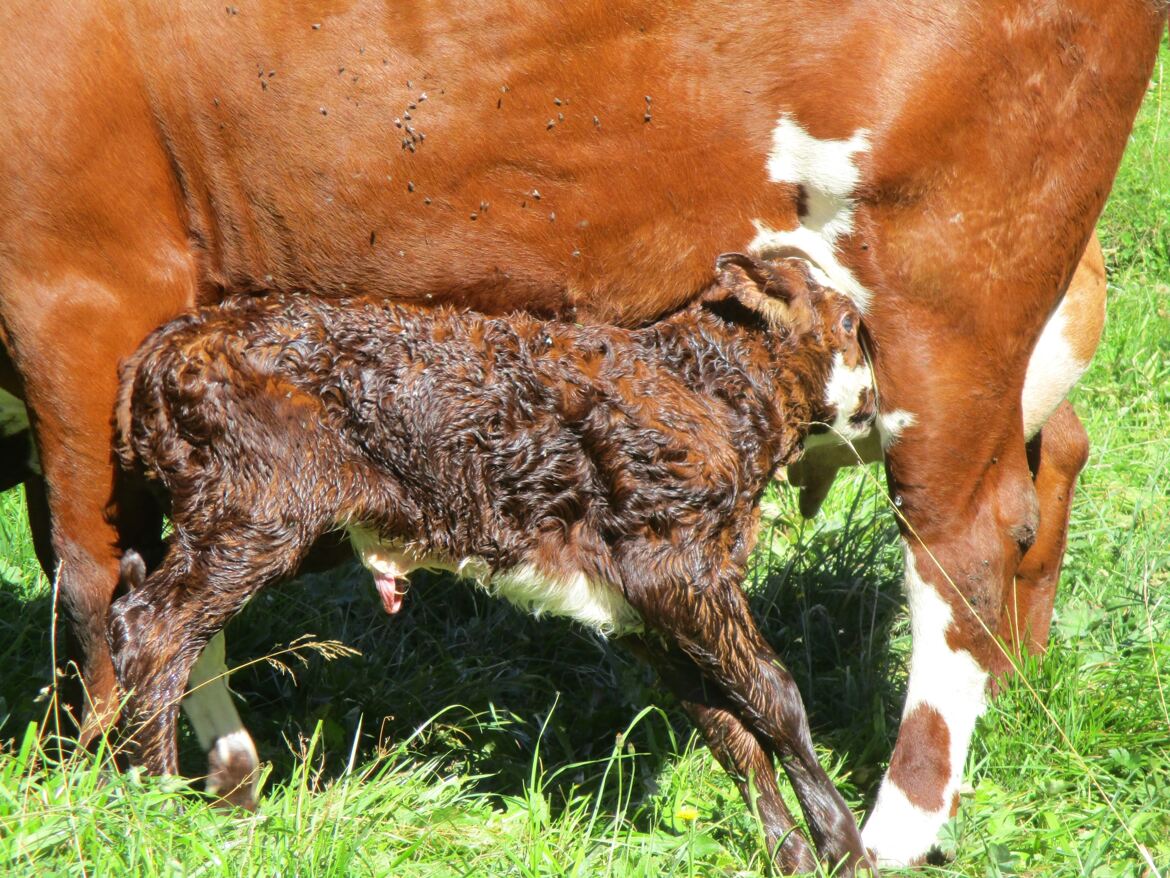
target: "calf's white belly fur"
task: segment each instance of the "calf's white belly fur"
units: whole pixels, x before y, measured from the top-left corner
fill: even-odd
[[[531,563],[523,563],[505,570],[492,570],[482,558],[474,557],[454,561],[433,557],[417,557],[402,544],[383,541],[377,533],[367,528],[351,526],[347,529],[352,544],[362,563],[377,578],[402,578],[415,569],[443,570],[474,581],[491,593],[536,616],[547,614],[569,618],[604,636],[619,636],[640,631],[644,625],[638,613],[625,599],[620,587],[609,583],[593,581],[578,570],[570,575],[550,573]]]

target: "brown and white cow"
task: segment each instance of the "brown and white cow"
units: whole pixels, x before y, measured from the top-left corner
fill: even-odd
[[[659,3],[648,0],[365,2],[174,4],[151,0],[44,0],[33,13],[17,3],[0,8],[0,330],[37,441],[48,508],[64,606],[73,623],[94,718],[108,710],[114,682],[102,630],[123,547],[154,541],[158,516],[110,465],[110,418],[118,363],[150,329],[193,303],[213,301],[228,291],[398,292],[410,299],[636,324],[678,307],[710,283],[714,255],[745,248],[760,256],[802,255],[867,312],[882,400],[889,488],[906,520],[906,581],[914,638],[906,716],[865,840],[885,862],[919,861],[951,812],[987,677],[1006,665],[995,631],[1016,630],[1048,602],[1065,530],[1067,491],[1046,488],[1045,473],[1077,458],[1078,424],[1069,408],[1026,449],[1022,397],[1031,354],[1062,298],[1106,196],[1146,85],[1167,14],[1162,0],[1042,0],[973,4],[929,0]],[[241,753],[246,732],[220,727],[208,733],[229,755]],[[743,764],[760,764],[769,742],[755,741]],[[1013,579],[1024,586],[1003,616],[1006,589]]]

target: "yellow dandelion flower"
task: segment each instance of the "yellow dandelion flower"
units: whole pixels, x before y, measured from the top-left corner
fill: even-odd
[[[675,818],[681,821],[690,823],[695,821],[699,818],[699,813],[698,809],[691,805],[680,805],[675,812]]]

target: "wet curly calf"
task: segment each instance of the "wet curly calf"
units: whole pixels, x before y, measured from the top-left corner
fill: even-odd
[[[239,298],[180,317],[154,332],[124,366],[115,423],[121,463],[160,483],[169,496],[174,529],[164,561],[149,577],[132,554],[123,566],[129,589],[111,608],[109,639],[120,684],[126,692],[139,760],[152,772],[176,773],[175,721],[190,669],[203,647],[257,590],[291,576],[316,538],[345,528],[391,613],[409,598],[406,576],[415,567],[448,568],[533,611],[564,615],[625,642],[657,668],[760,817],[782,867],[811,870],[816,860],[777,792],[774,756],[791,779],[821,859],[853,868],[866,858],[853,816],[816,760],[802,701],[792,678],[756,628],[741,586],[755,533],[759,500],[775,469],[797,458],[810,431],[833,429],[849,437],[867,430],[874,415],[873,389],[859,340],[859,315],[850,301],[815,282],[800,259],[760,261],[735,253],[719,259],[716,283],[691,307],[639,330],[545,322],[521,314],[502,318],[361,299],[327,300],[300,295]]]

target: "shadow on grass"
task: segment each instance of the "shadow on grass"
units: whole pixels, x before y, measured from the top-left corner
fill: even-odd
[[[439,758],[445,770],[478,776],[475,787],[483,793],[518,795],[528,779],[538,743],[544,768],[606,758],[635,713],[656,698],[651,675],[631,657],[560,619],[533,620],[464,582],[417,573],[402,612],[391,618],[382,613],[367,574],[353,561],[330,573],[310,576],[258,598],[228,629],[229,651],[237,658],[262,654],[307,632],[360,649],[362,655],[325,661],[313,656],[295,679],[267,664],[256,664],[233,675],[232,686],[246,701],[245,720],[256,738],[262,758],[274,762],[274,779],[287,777],[304,742],[320,722],[326,753],[322,777],[327,779],[345,768],[360,717],[359,761],[417,734],[411,748],[425,758]],[[636,746],[665,758],[671,747],[663,741],[639,741]],[[581,782],[585,769],[568,773],[565,783]],[[192,768],[198,769],[203,756],[191,746]]]
[[[561,619],[531,619],[466,582],[417,573],[402,612],[392,618],[383,614],[367,574],[351,560],[329,573],[311,575],[258,596],[228,628],[229,652],[237,665],[308,633],[355,647],[362,655],[325,661],[312,656],[293,678],[264,662],[237,671],[231,685],[244,698],[241,712],[265,760],[273,762],[273,783],[289,777],[299,753],[320,722],[324,745],[319,777],[325,782],[345,769],[359,724],[358,762],[417,734],[411,749],[450,771],[475,778],[474,789],[487,795],[519,795],[530,778],[535,753],[545,774],[557,774],[549,786],[596,794],[616,737],[648,705],[664,705],[667,719],[651,718],[638,724],[627,743],[637,750],[636,773],[650,793],[663,765],[690,738],[691,726],[647,668],[625,652]],[[795,525],[796,517],[775,524],[793,536],[791,551],[763,557],[751,588],[755,613],[766,636],[793,671],[805,697],[817,742],[832,749],[851,774],[850,784],[862,795],[874,792],[894,736],[901,703],[901,654],[891,648],[891,630],[901,608],[896,530],[889,516],[862,506],[860,487],[851,509],[826,524]],[[184,766],[194,775],[203,770],[203,757],[188,732],[184,741]]]
[[[666,762],[689,741],[692,727],[647,669],[631,655],[561,619],[532,619],[465,582],[417,573],[402,612],[391,618],[382,612],[367,573],[352,559],[335,568],[259,594],[227,629],[231,663],[242,666],[308,633],[357,648],[362,655],[326,660],[312,654],[303,665],[292,664],[296,679],[269,663],[259,661],[234,673],[231,686],[241,695],[240,711],[264,759],[273,763],[272,784],[287,781],[315,728],[322,730],[318,777],[324,783],[342,773],[353,751],[360,764],[412,737],[411,750],[446,771],[474,778],[473,789],[489,796],[522,795],[537,757],[551,802],[568,801],[572,794],[601,795],[602,808],[615,807],[618,791],[601,780],[618,736],[647,705],[664,706],[636,725],[624,745],[634,750],[635,801],[651,793]],[[858,480],[837,514],[801,525],[790,497],[780,491],[780,512],[769,526],[750,585],[753,607],[764,634],[794,673],[806,701],[817,742],[830,748],[851,775],[846,784],[862,795],[873,792],[890,749],[901,701],[900,652],[892,647],[891,630],[901,606],[896,529]],[[0,585],[0,659],[5,663],[0,692],[9,721],[0,728],[3,739],[45,714],[33,697],[49,682],[50,596],[21,601],[14,583]],[[181,748],[184,771],[194,777],[205,771],[205,758],[183,723]]]
[[[794,531],[790,553],[776,558],[753,588],[753,609],[766,637],[789,667],[801,689],[816,742],[831,749],[848,771],[852,788],[868,799],[873,797],[894,743],[903,700],[910,635],[902,592],[901,544],[894,519],[877,500],[873,487],[855,480],[850,501],[837,513],[802,524],[794,511],[778,521]]]
[[[18,583],[0,577],[0,669],[0,741],[0,745],[20,736],[29,722],[42,722],[45,717],[45,704],[38,699],[39,693],[52,683],[51,662],[51,597],[46,595],[24,600],[18,596]]]

